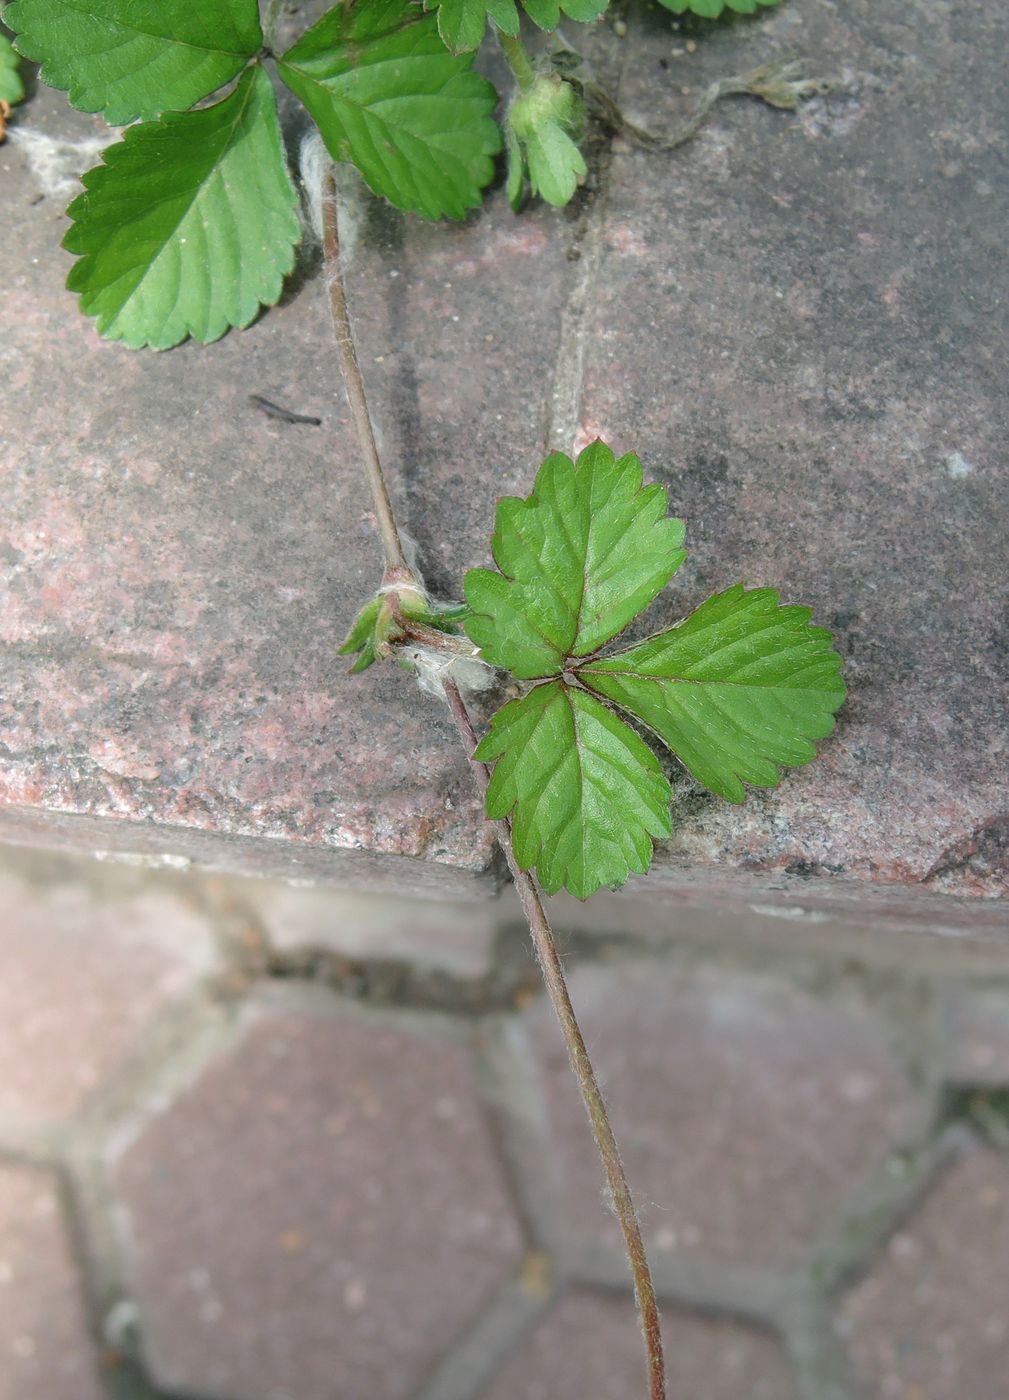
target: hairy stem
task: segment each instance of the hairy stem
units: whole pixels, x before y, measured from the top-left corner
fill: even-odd
[[[570,1061],[588,1112],[594,1137],[604,1164],[614,1206],[623,1233],[646,1344],[649,1383],[648,1400],[665,1400],[664,1363],[656,1298],[635,1208],[616,1142],[570,998],[546,913],[532,877],[518,867],[512,847],[510,822],[504,820],[494,824],[520,896],[547,990],[562,1030]],[[341,369],[380,529],[386,568],[386,583],[407,582],[421,586],[406,562],[383,475],[354,344],[340,266],[335,179],[331,168],[326,175],[323,192],[324,251],[333,323]],[[404,635],[424,644],[471,657],[477,650],[468,642],[398,615]],[[471,756],[477,741],[462,696],[452,679],[446,679],[443,686],[457,726]],[[486,794],[490,774],[484,764],[473,761],[482,793]],[[518,48],[531,76],[532,67],[520,44]],[[392,596],[385,601],[396,611],[396,600]]]
[[[521,92],[529,91],[535,80],[535,69],[531,59],[519,36],[511,36],[498,29],[496,32],[498,41]]]
[[[572,1069],[578,1083],[606,1173],[615,1211],[623,1234],[646,1344],[650,1400],[665,1400],[664,1364],[658,1309],[646,1253],[634,1204],[615,1138],[570,997],[546,912],[533,877],[518,867],[512,847],[510,822],[503,820],[494,823],[526,916],[544,981],[563,1034]],[[450,679],[443,685],[457,728],[472,754],[477,742],[466,707],[458,688]],[[486,795],[490,770],[475,758],[473,764],[482,793]]]
[[[340,365],[366,478],[371,492],[385,562],[385,583],[420,584],[405,558],[383,473],[375,439],[347,307],[339,249],[336,189],[334,173],[331,166],[325,176],[322,198],[324,254],[332,320]]]

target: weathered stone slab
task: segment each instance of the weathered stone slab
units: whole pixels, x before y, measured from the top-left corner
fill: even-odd
[[[53,141],[73,172],[92,163],[106,132],[99,121],[71,112],[62,95],[42,89],[20,112],[0,156],[5,213],[0,464],[5,505],[0,531],[0,798],[23,833],[37,814],[98,819],[108,830],[81,843],[188,854],[198,833],[195,854],[238,869],[262,862],[274,873],[327,873],[354,878],[348,851],[388,859],[367,877],[411,889],[425,880],[415,867],[439,866],[439,892],[458,895],[488,866],[492,846],[459,742],[444,710],[403,674],[382,666],[352,680],[336,651],[357,608],[382,576],[378,544],[336,367],[324,285],[316,267],[259,323],[208,348],[190,343],[161,356],[100,341],[62,284],[71,260],[58,247],[71,180],[53,174]],[[567,265],[564,217],[544,209],[516,222],[502,195],[484,216],[461,227],[421,226],[364,197],[350,202],[345,241],[362,358],[395,500],[432,587],[458,598],[463,567],[486,557],[496,495],[523,488],[540,453]],[[321,427],[281,424],[249,402],[251,392],[324,419]]]
[[[657,129],[676,124],[711,79],[800,52],[841,86],[791,115],[742,99],[720,105],[697,141],[670,157],[617,144],[604,195],[564,214],[536,208],[514,221],[500,192],[464,227],[424,227],[359,198],[350,205],[351,293],[376,422],[397,502],[433,587],[454,594],[466,566],[485,562],[495,496],[527,489],[546,438],[569,420],[639,454],[688,520],[691,557],[653,617],[670,623],[710,592],[740,578],[810,603],[837,635],[852,693],[819,762],[734,810],[677,779],[677,831],[654,876],[698,891],[738,874],[758,894],[783,872],[829,891],[833,883],[975,899],[1009,890],[1006,795],[1006,364],[1004,103],[1005,10],[921,0],[795,1],[755,18],[696,28],[694,44],[663,9],[636,11],[626,41],[621,98],[630,114]],[[247,332],[158,356],[100,343],[61,285],[68,260],[57,248],[65,199],[50,137],[71,142],[69,166],[89,164],[107,132],[43,89],[18,114],[0,158],[6,217],[0,459],[6,509],[0,528],[0,794],[7,836],[454,897],[485,892],[493,851],[454,732],[436,703],[390,668],[350,681],[334,650],[351,615],[378,576],[374,523],[357,475],[320,278],[310,260],[283,303]],[[250,391],[325,419],[320,428],[279,424],[252,407]],[[569,415],[553,390],[584,386]]]
[[[837,76],[840,88],[791,115],[742,99],[721,103],[695,143],[670,156],[621,148],[612,166],[610,205],[588,339],[581,431],[639,451],[650,475],[669,484],[672,505],[687,518],[690,559],[654,611],[657,626],[675,620],[709,593],[737,581],[779,587],[787,600],[809,602],[844,654],[850,697],[819,762],[735,811],[680,784],[682,823],[670,847],[680,864],[851,876],[866,883],[918,883],[964,895],[997,895],[1009,889],[1006,778],[1009,703],[1005,563],[1009,518],[1005,368],[1009,352],[1004,230],[1009,222],[1004,54],[1009,37],[1009,13],[1001,6],[957,6],[926,0],[857,0],[838,6],[800,0],[751,21],[712,26],[689,53],[660,8],[632,20],[622,97],[629,114],[657,131],[675,128],[708,82],[775,58],[805,55],[807,72]]]

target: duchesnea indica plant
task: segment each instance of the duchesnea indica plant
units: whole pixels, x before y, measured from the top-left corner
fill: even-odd
[[[101,335],[137,347],[169,348],[189,336],[208,342],[252,319],[279,298],[302,237],[298,193],[289,171],[277,111],[278,82],[304,104],[334,161],[353,163],[373,191],[403,211],[431,219],[461,219],[481,204],[500,150],[507,150],[509,196],[517,209],[528,191],[560,206],[571,199],[587,167],[580,147],[588,103],[612,120],[615,109],[560,42],[534,60],[523,43],[516,0],[383,0],[349,0],[335,5],[281,51],[276,38],[283,5],[272,0],[262,21],[258,0],[13,0],[0,14],[22,56],[40,63],[42,81],[66,91],[73,105],[126,129],[83,177],[84,191],[72,204],[64,246],[78,258],[67,279],[84,312],[95,317]],[[523,0],[522,13],[542,31],[554,32],[561,21],[597,22],[610,0]],[[489,23],[510,63],[515,85],[498,120],[499,93],[472,63]],[[728,92],[750,92],[777,105],[792,106],[809,88],[784,72],[775,84],[759,69],[751,80],[704,94],[701,109]],[[0,35],[0,115],[23,95],[16,54]],[[724,0],[664,0],[675,13],[720,14]],[[736,11],[754,11],[759,0],[727,0]]]
[[[719,798],[741,803],[746,784],[773,789],[783,768],[809,763],[846,694],[831,639],[803,606],[783,605],[775,589],[732,584],[680,621],[626,645],[619,639],[664,590],[685,560],[685,523],[669,515],[665,489],[645,482],[639,459],[594,441],[573,460],[556,451],[541,464],[529,497],[500,500],[490,549],[497,569],[473,568],[462,581],[460,604],[434,600],[404,552],[377,450],[344,294],[333,169],[328,167],[321,192],[323,250],[336,347],[383,551],[382,585],[361,608],[343,648],[356,673],[379,661],[397,660],[449,705],[508,861],[595,1134],[628,1254],[646,1343],[649,1400],[666,1396],[657,1304],[631,1194],[569,995],[540,894],[565,889],[581,900],[649,868],[655,842],[671,835],[671,784],[682,769]],[[528,189],[559,205],[571,198],[586,167],[579,143],[591,99],[614,127],[628,126],[567,44],[544,59],[531,58],[521,39],[522,14],[542,30],[599,19],[608,0],[521,0],[443,0],[352,0],[335,6],[280,53],[274,47],[282,6],[271,0],[262,24],[256,0],[15,0],[2,13],[21,53],[77,106],[124,127],[71,205],[65,247],[78,256],[67,281],[102,334],[134,347],[170,348],[190,336],[209,342],[277,300],[303,234],[298,193],[288,170],[277,112],[276,79],[307,107],[333,161],[351,160],[374,191],[405,211],[429,218],[461,218],[479,205],[502,145],[508,153],[508,195],[517,209]],[[823,87],[800,80],[793,64],[773,64],[710,86],[683,131],[666,140],[629,128],[653,146],[670,148],[692,135],[715,99],[749,92],[782,108]],[[499,94],[473,67],[474,52],[489,26],[497,35],[517,81],[501,126],[493,116]],[[503,678],[519,693],[500,707],[478,741],[466,696]],[[776,0],[661,0],[671,12],[716,17],[726,8],[747,14]],[[0,117],[24,95],[16,55],[0,35]]]

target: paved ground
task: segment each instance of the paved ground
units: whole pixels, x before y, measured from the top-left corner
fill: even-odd
[[[642,1394],[640,1345],[618,1240],[561,1045],[511,907],[441,944],[417,928],[417,956],[405,956],[396,904],[263,882],[172,874],[0,849],[0,1400],[598,1400],[634,1400]],[[1001,1400],[1009,1345],[1009,965],[1002,952],[884,966],[859,955],[857,937],[782,946],[684,915],[660,939],[571,929],[559,920],[572,987],[638,1195],[663,1307],[674,1397],[712,1400]]]
[[[688,521],[692,554],[663,618],[740,576],[810,602],[839,636],[852,696],[819,763],[729,811],[677,778],[677,831],[649,878],[583,909],[555,901],[573,991],[637,1188],[664,1313],[673,1400],[1004,1400],[1009,1359],[1009,941],[1007,937],[1006,612],[1005,9],[935,0],[792,0],[754,20],[679,31],[664,10],[632,9],[626,38],[594,37],[603,75],[638,120],[672,126],[711,79],[799,51],[839,85],[794,116],[744,101],[722,106],[695,145],[670,160],[613,141],[572,209],[510,215],[501,191],[463,228],[424,228],[350,194],[351,293],[392,489],[434,587],[451,596],[465,566],[486,562],[494,497],[527,489],[543,449],[601,434],[640,453]],[[108,132],[43,89],[16,115],[0,157],[5,216],[0,428],[0,836],[0,932],[0,1400],[639,1400],[642,1362],[625,1270],[560,1046],[508,892],[452,729],[436,704],[391,669],[348,681],[333,646],[376,575],[374,524],[357,480],[321,288],[310,258],[281,306],[217,346],[138,356],[98,341],[63,289],[62,208]],[[277,424],[250,406],[250,390],[325,418],[322,429]],[[109,852],[149,858],[159,869],[110,864]],[[301,886],[235,875],[301,876]]]

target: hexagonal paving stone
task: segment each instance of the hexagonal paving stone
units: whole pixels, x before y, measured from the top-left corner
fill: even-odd
[[[955,1081],[983,1084],[1009,1084],[1009,990],[1004,985],[989,987],[968,984],[955,989],[951,1001],[952,1051],[948,1068],[949,1077]]]
[[[31,1168],[0,1166],[0,1400],[100,1400],[102,1392],[97,1379],[96,1359],[87,1335],[78,1278],[61,1217],[58,1190],[51,1173]]]
[[[1009,1390],[1009,1163],[991,1152],[978,1151],[954,1165],[892,1240],[872,1272],[846,1299],[840,1319],[841,1329],[851,1335],[851,1349],[871,1400],[1000,1400]]]
[[[29,882],[0,869],[0,954],[5,972],[0,980],[0,1134],[6,1126],[19,1133],[42,1127],[77,1110],[91,1093],[118,1070],[154,1016],[213,967],[214,954],[209,926],[176,897],[160,888],[137,889],[130,884],[117,894],[115,877],[100,891],[67,865],[60,880],[37,878]],[[5,864],[33,868],[29,853],[9,852]]]
[[[115,1169],[127,1214],[134,1295],[140,1305],[146,1354],[160,1384],[233,1400],[399,1400],[486,1304],[519,1257],[520,1236],[474,1086],[468,1048],[460,1039],[413,1019],[392,1028],[388,1017],[279,1004],[276,998],[253,1006],[240,1039],[170,1106],[148,1123]]]
[[[586,1294],[566,1297],[517,1350],[488,1391],[485,1400],[631,1400],[639,1400],[644,1388],[644,1357],[642,1341],[632,1301],[605,1299]],[[735,1323],[674,1313],[663,1317],[663,1333],[670,1395],[703,1400],[793,1400],[797,1393],[780,1347],[772,1337]]]
[[[848,1190],[879,1162],[902,1127],[908,1093],[886,1047],[882,1029],[872,1017],[834,1008],[783,981],[724,969],[695,970],[644,960],[621,967],[585,967],[571,978],[572,998],[607,1099],[651,1248],[771,1265],[794,1263],[822,1230]],[[550,1009],[540,1001],[529,1014],[563,1161],[565,1198],[573,1225],[583,1232],[605,1232],[618,1245],[616,1226],[604,1206],[602,1174]]]

